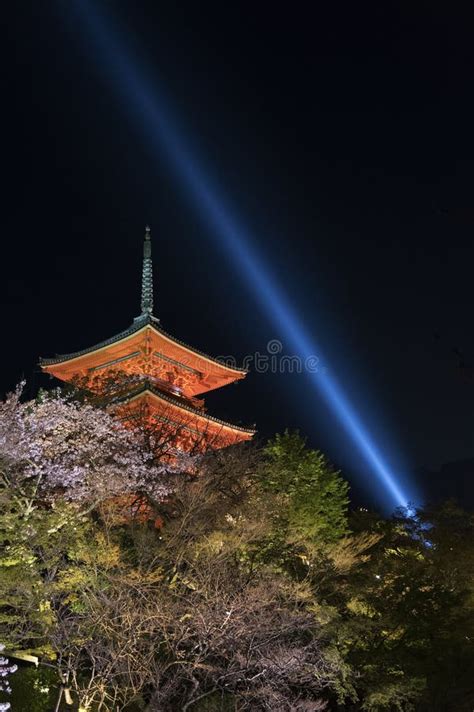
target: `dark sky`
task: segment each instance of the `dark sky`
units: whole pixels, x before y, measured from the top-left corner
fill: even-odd
[[[474,380],[464,377],[474,363],[473,294],[474,239],[472,82],[474,63],[471,22],[442,3],[314,4],[234,3],[142,2],[95,2],[120,32],[127,50],[166,97],[178,122],[254,242],[279,285],[323,348],[330,367],[351,389],[357,408],[378,426],[381,422],[412,476],[421,467],[437,469],[444,463],[474,458]],[[2,113],[4,118],[1,301],[3,333],[1,393],[25,376],[32,390],[49,382],[37,371],[37,357],[78,350],[123,330],[139,312],[141,241],[146,221],[153,231],[157,314],[166,330],[212,355],[264,352],[269,339],[286,340],[260,307],[240,267],[217,244],[164,159],[160,161],[133,119],[133,97],[125,108],[74,10],[75,2],[24,3],[6,12],[3,42],[7,50]],[[209,396],[211,412],[245,424],[256,422],[263,437],[288,426],[297,427],[344,469],[358,493],[362,475],[351,471],[351,446],[302,375],[250,374],[245,382]],[[424,498],[450,493],[464,500],[474,494],[474,484],[463,475],[451,480],[435,475],[418,478]],[[365,494],[370,500],[370,473]]]

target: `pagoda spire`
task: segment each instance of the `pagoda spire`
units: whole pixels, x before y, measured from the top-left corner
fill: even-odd
[[[145,233],[143,251],[142,287],[141,294],[141,316],[152,316],[153,312],[153,273],[151,251],[151,231],[149,226],[147,225],[145,229]]]

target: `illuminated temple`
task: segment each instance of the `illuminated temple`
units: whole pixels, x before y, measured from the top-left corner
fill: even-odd
[[[168,435],[174,447],[188,452],[222,448],[252,438],[254,430],[231,424],[206,413],[203,399],[198,397],[208,392],[244,378],[247,372],[243,369],[230,367],[171,336],[161,328],[160,321],[153,313],[153,277],[150,230],[147,226],[144,243],[141,302],[141,313],[126,330],[95,345],[77,352],[39,361],[43,370],[62,381],[80,384],[103,398],[105,406],[127,423],[133,424],[135,418],[144,417]]]

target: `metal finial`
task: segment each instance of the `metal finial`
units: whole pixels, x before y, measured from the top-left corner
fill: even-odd
[[[142,316],[152,315],[153,311],[153,274],[151,252],[151,231],[149,226],[147,225],[145,229],[145,235],[143,255],[142,283],[141,304],[141,312]]]

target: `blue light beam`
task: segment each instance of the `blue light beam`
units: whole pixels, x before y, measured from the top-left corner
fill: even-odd
[[[148,78],[137,62],[127,55],[118,35],[98,12],[97,5],[85,0],[78,0],[74,5],[78,17],[87,30],[87,39],[93,41],[102,69],[107,71],[107,79],[112,82],[134,124],[144,132],[148,144],[160,163],[165,155],[179,182],[185,186],[195,209],[203,216],[218,241],[222,241],[234,260],[240,265],[242,274],[273,324],[285,334],[294,351],[305,359],[321,351],[295,311],[291,307],[285,294],[274,281],[252,243],[255,242],[235,217],[226,202],[190,151],[178,129],[176,121],[172,121],[155,81]],[[384,491],[385,502],[391,507],[396,506],[406,507],[410,501],[400,478],[396,476],[333,375],[326,373],[308,374],[312,386],[333,412]]]

